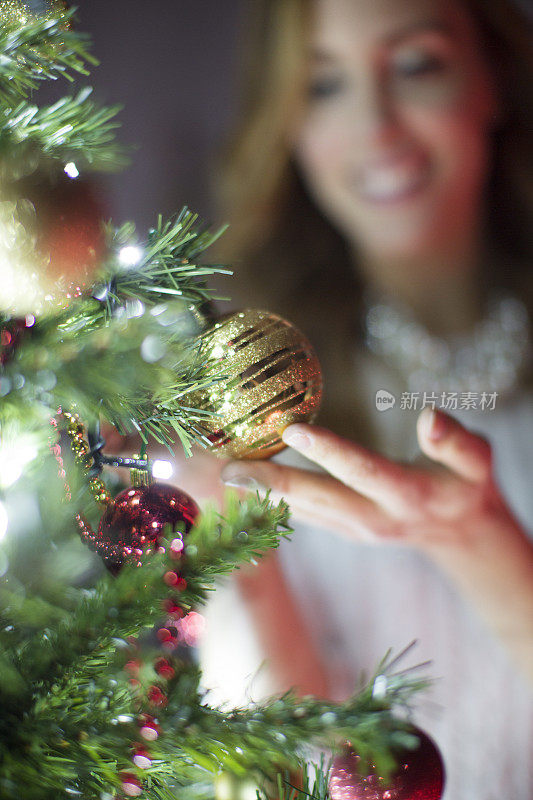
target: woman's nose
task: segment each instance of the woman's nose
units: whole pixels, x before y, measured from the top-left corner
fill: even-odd
[[[378,80],[374,79],[368,79],[360,83],[355,98],[355,102],[352,110],[354,121],[354,126],[360,143],[380,144],[394,139],[397,135],[400,127],[393,103],[386,85]]]

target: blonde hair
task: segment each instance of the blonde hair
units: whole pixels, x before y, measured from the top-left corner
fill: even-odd
[[[330,385],[336,386],[337,399],[331,397],[325,413],[329,425],[343,414],[338,408],[340,385],[349,366],[350,343],[357,334],[361,293],[361,285],[344,240],[313,203],[303,187],[291,157],[290,130],[305,100],[306,52],[312,7],[312,0],[249,0],[253,16],[248,43],[248,56],[244,72],[246,85],[240,124],[226,153],[219,188],[220,207],[231,225],[223,243],[224,253],[237,267],[236,289],[244,288],[240,299],[284,314],[305,330],[318,348]],[[523,295],[529,291],[529,276],[523,266],[533,264],[533,60],[530,23],[513,0],[463,0],[477,24],[499,87],[503,106],[501,124],[494,133],[493,164],[487,191],[491,250],[497,255],[498,271],[486,276],[488,281],[513,287]]]

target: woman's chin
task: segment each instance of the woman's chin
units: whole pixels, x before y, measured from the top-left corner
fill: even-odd
[[[381,262],[385,261],[398,262],[419,262],[423,260],[434,260],[441,248],[441,244],[433,231],[428,231],[425,237],[419,228],[412,232],[406,230],[396,231],[389,225],[384,225],[382,229],[375,231],[370,235],[363,237],[360,233],[355,233],[348,238],[353,242],[355,252],[372,262]]]

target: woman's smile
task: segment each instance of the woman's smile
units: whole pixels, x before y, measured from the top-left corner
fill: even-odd
[[[431,176],[430,160],[427,155],[420,150],[412,150],[397,153],[392,153],[367,163],[357,168],[350,183],[360,199],[370,204],[389,205],[395,205],[412,199],[420,195],[428,187]]]

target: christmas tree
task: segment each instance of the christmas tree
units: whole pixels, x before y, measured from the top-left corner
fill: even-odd
[[[230,712],[210,706],[202,692],[194,647],[203,624],[200,611],[217,579],[277,546],[290,532],[288,506],[253,496],[243,502],[229,496],[223,515],[213,507],[200,514],[193,499],[168,484],[153,483],[153,466],[146,454],[150,441],[191,452],[193,443],[210,446],[213,412],[197,399],[228,385],[223,360],[206,361],[204,335],[213,294],[206,279],[225,268],[204,263],[204,253],[220,232],[212,233],[186,208],[170,221],[159,220],[143,242],[131,224],[105,224],[89,245],[73,231],[78,247],[69,261],[40,234],[38,215],[27,188],[44,175],[50,186],[61,178],[75,181],[92,170],[113,169],[125,160],[114,138],[116,108],[98,108],[85,88],[47,107],[33,101],[41,82],[86,75],[91,59],[88,38],[73,28],[73,13],[59,3],[38,14],[18,0],[0,3],[0,599],[0,794],[1,800],[79,798],[99,800],[140,796],[156,800],[244,796],[245,789],[260,797],[340,797],[323,768],[311,777],[303,767],[309,745],[337,749],[349,741],[363,773],[372,763],[381,776],[393,770],[399,751],[419,744],[400,712],[425,682],[399,670],[389,656],[344,705],[291,694]],[[127,458],[106,455],[101,424],[140,437],[140,452]],[[131,487],[124,488],[112,467],[131,467]]]

